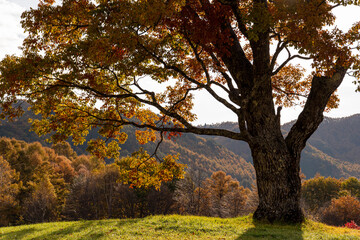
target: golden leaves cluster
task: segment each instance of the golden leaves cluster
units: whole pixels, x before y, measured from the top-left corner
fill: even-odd
[[[272,28],[277,38],[281,38],[283,42],[288,42],[290,46],[294,47],[300,54],[311,57],[313,61],[312,66],[318,74],[332,75],[335,63],[339,66],[349,67],[351,63],[347,62],[351,59],[351,54],[345,34],[334,26],[335,17],[332,13],[332,6],[329,2],[320,0],[310,1],[300,1],[278,0],[269,4],[269,9],[272,15]]]
[[[301,97],[305,97],[308,95],[311,83],[311,77],[303,79],[304,75],[305,69],[298,65],[295,66],[290,64],[283,68],[275,75],[272,78],[273,95],[275,102],[275,104],[280,105],[285,107],[289,107],[293,106],[298,103]]]
[[[156,189],[160,188],[162,182],[166,182],[170,181],[174,179],[178,179],[183,178],[184,170],[185,165],[177,163],[178,156],[174,156],[168,155],[163,158],[160,163],[153,157],[151,156],[145,151],[142,149],[132,154],[132,156],[123,158],[116,162],[117,165],[120,166],[120,180],[125,184],[129,184],[130,187],[143,188],[155,187]]]

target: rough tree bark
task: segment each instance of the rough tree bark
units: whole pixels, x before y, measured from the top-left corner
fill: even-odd
[[[256,172],[258,192],[259,194],[259,205],[254,215],[254,219],[265,220],[272,222],[277,221],[298,223],[303,221],[304,217],[300,205],[300,193],[301,189],[300,170],[300,156],[308,138],[312,135],[323,120],[323,112],[331,95],[341,83],[347,70],[343,68],[338,68],[333,76],[328,78],[315,76],[312,81],[312,87],[306,104],[298,119],[285,138],[282,136],[279,119],[280,115],[280,108],[276,114],[269,108],[265,108],[261,110],[254,108],[257,113],[252,114],[248,122],[248,127],[251,138],[249,142]],[[257,101],[264,101],[263,95]]]

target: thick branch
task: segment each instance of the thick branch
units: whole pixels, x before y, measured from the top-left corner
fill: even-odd
[[[159,127],[151,125],[145,124],[141,124],[134,122],[123,122],[122,125],[130,125],[134,126],[138,128],[148,128],[156,131],[169,132],[193,133],[195,134],[202,135],[221,136],[229,138],[236,140],[248,141],[248,138],[243,135],[242,133],[238,133],[222,129],[202,128],[197,127],[185,128],[163,127]]]
[[[231,77],[225,72],[223,70],[219,70],[221,74],[226,81],[231,92],[235,92],[235,89],[233,85]],[[222,68],[221,62],[219,60],[213,52],[211,52],[209,53],[216,66],[220,69]]]
[[[292,60],[296,58],[298,58],[306,60],[310,60],[312,58],[308,57],[307,57],[299,55],[295,55],[291,56],[289,54],[289,56],[276,70],[272,72],[272,75],[275,75],[284,67]]]
[[[285,140],[289,150],[294,154],[300,154],[301,150],[305,147],[307,139],[313,134],[323,120],[323,113],[326,106],[330,97],[333,93],[338,87],[341,83],[346,73],[346,69],[342,67],[338,67],[332,77],[322,77],[314,76],[312,82],[312,86],[306,103],[303,110],[300,115],[298,119],[291,129]]]
[[[224,86],[223,85],[211,80],[210,74],[205,63],[201,58],[199,53],[197,51],[197,47],[192,43],[190,39],[187,36],[185,37],[193,51],[197,61],[198,61],[205,74],[207,81],[207,85],[206,83],[205,89],[209,91],[208,88],[211,88],[212,83],[213,84],[219,87],[227,93],[229,94],[231,92]]]
[[[247,38],[248,38],[248,35],[246,26],[243,19],[242,14],[239,8],[239,1],[237,0],[220,0],[220,3],[231,6],[231,8],[236,19],[237,24],[239,29],[243,35]]]
[[[237,133],[226,130],[220,129],[202,128],[196,127],[191,124],[178,114],[170,109],[166,109],[158,103],[151,92],[145,92],[143,93],[152,95],[152,101],[140,98],[139,96],[133,93],[129,92],[122,94],[109,94],[98,91],[90,87],[86,86],[79,85],[59,79],[57,80],[66,84],[57,84],[50,87],[71,87],[83,90],[92,92],[99,96],[106,98],[115,98],[122,99],[131,97],[134,98],[140,102],[153,106],[159,110],[162,113],[177,120],[183,124],[184,128],[165,126],[156,126],[148,124],[143,124],[136,122],[112,119],[106,119],[87,113],[100,121],[118,123],[122,125],[131,125],[140,128],[147,128],[162,132],[167,131],[179,132],[188,133],[193,133],[203,135],[215,135],[222,136],[237,140],[241,140],[246,141],[248,140],[247,136],[242,133]]]
[[[231,44],[227,44],[225,47],[229,53],[222,53],[224,46],[219,46],[215,45],[219,50],[221,58],[229,72],[232,78],[235,82],[237,86],[236,87],[240,92],[243,96],[247,95],[252,88],[253,82],[253,66],[246,56],[240,44],[236,34],[229,23],[228,24],[224,24],[223,29],[225,33],[227,29],[230,32]]]
[[[157,126],[151,124],[141,123],[135,120],[133,121],[126,119],[121,118],[121,119],[104,118],[93,114],[84,110],[76,108],[76,110],[81,111],[100,122],[96,125],[105,125],[109,124],[114,125],[118,124],[118,126],[124,126],[128,125],[133,126],[137,128],[146,128],[161,132],[173,132],[188,133],[192,133],[200,135],[210,135],[221,136],[229,138],[236,140],[248,141],[248,137],[244,134],[223,129],[205,128],[201,127],[196,127],[189,124],[188,126],[183,128],[179,127],[172,127],[169,125],[164,126],[164,125]]]

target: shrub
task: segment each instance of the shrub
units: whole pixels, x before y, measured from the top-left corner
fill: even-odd
[[[360,230],[360,226],[359,226],[352,220],[351,222],[347,222],[344,226],[344,227],[354,229],[356,229]]]
[[[350,177],[341,184],[342,188],[343,189],[349,191],[351,195],[355,197],[360,198],[360,182],[357,178],[353,177]]]
[[[358,224],[360,223],[360,203],[355,197],[349,196],[345,196],[337,199],[333,199],[331,202],[330,206],[328,207],[324,210],[321,218],[323,222],[332,225],[338,226],[342,226],[346,223],[353,221]]]
[[[317,209],[322,208],[326,204],[331,201],[331,199],[338,197],[339,192],[341,189],[341,182],[334,178],[330,177],[326,178],[319,176],[312,179],[306,180],[302,185],[302,199],[308,209],[312,212],[316,212]]]

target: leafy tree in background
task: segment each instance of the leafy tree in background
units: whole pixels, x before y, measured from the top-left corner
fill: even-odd
[[[75,174],[71,161],[64,156],[60,156],[56,155],[54,150],[43,146],[39,143],[24,143],[26,142],[5,138],[0,138],[0,144],[1,148],[0,157],[0,176],[1,180],[0,189],[0,210],[1,214],[0,225],[17,224],[27,222],[29,223],[58,220],[62,217],[61,214],[66,203],[66,199],[69,193],[69,188]]]
[[[15,221],[19,214],[19,203],[16,197],[19,191],[19,182],[18,184],[19,177],[9,164],[4,158],[0,156],[0,226],[6,226],[11,222]]]
[[[186,174],[184,179],[179,180],[177,183],[174,198],[179,213],[184,214],[200,215],[222,217],[236,217],[252,209],[246,209],[247,201],[251,191],[247,188],[240,186],[239,182],[222,171],[218,171],[213,173],[211,177],[204,180],[197,184],[200,176],[194,172]]]
[[[353,196],[357,198],[360,199],[360,182],[357,178],[353,177],[351,177],[342,182],[341,185],[342,189],[345,190],[349,191],[352,197]]]
[[[51,148],[54,149],[54,150],[56,154],[64,156],[69,159],[73,159],[77,157],[77,155],[75,151],[73,150],[68,142],[60,142],[58,143],[53,145]]]
[[[207,179],[206,183],[205,184],[204,189],[209,191],[210,196],[212,204],[212,208],[217,216],[219,217],[223,217],[223,213],[222,209],[224,204],[224,198],[230,190],[230,186],[231,186],[234,180],[228,175],[226,175],[226,173],[222,171],[219,171],[212,174],[211,178]]]
[[[318,210],[333,199],[338,197],[341,190],[341,181],[337,179],[329,177],[325,178],[322,176],[316,176],[318,177],[304,181],[302,188],[302,197],[306,205],[310,211],[316,211]]]
[[[239,216],[244,209],[245,204],[247,199],[247,195],[250,193],[250,189],[245,189],[241,186],[240,186],[238,181],[233,179],[223,171],[219,171],[212,174],[211,178],[207,179],[203,187],[204,191],[208,191],[208,195],[210,199],[211,203],[212,216],[225,217],[234,217]]]
[[[119,149],[118,143],[123,143],[127,138],[121,127],[128,125],[138,127],[137,138],[142,143],[156,140],[158,130],[160,139],[186,132],[207,135],[216,135],[247,142],[250,146],[256,173],[259,204],[253,218],[271,221],[300,222],[304,219],[300,206],[300,154],[306,143],[323,119],[323,111],[327,108],[336,107],[338,99],[333,95],[348,71],[358,78],[360,65],[357,55],[360,24],[356,24],[345,33],[334,26],[335,18],[331,11],[335,7],[356,3],[352,1],[328,0],[271,0],[243,0],[172,0],[168,1],[64,0],[58,5],[52,5],[54,0],[41,0],[37,9],[24,12],[22,24],[28,35],[23,44],[22,57],[8,56],[0,63],[0,99],[3,117],[13,117],[22,113],[21,104],[13,107],[17,100],[26,98],[35,114],[41,114],[42,120],[33,120],[33,127],[39,135],[53,133],[52,140],[59,141],[72,137],[75,143],[82,143],[91,128],[97,127],[103,137],[115,140],[109,142],[99,139],[91,141],[89,150],[98,156],[115,157]],[[220,103],[238,117],[239,132],[196,126],[192,124],[197,114],[192,112],[194,92],[201,90],[207,92],[209,97]],[[280,129],[281,106],[275,109],[275,104],[288,107],[303,100],[304,109],[285,138]],[[306,78],[304,68],[290,63],[294,59],[308,59],[312,61],[313,72]],[[159,84],[165,86],[161,90],[153,91]]]
[[[38,182],[34,186],[34,190],[32,191],[31,196],[26,199],[24,203],[24,209],[23,216],[25,221],[35,223],[47,221],[54,221],[58,219],[56,215],[60,214],[56,212],[57,198],[54,187],[50,181],[51,180],[47,177]]]

